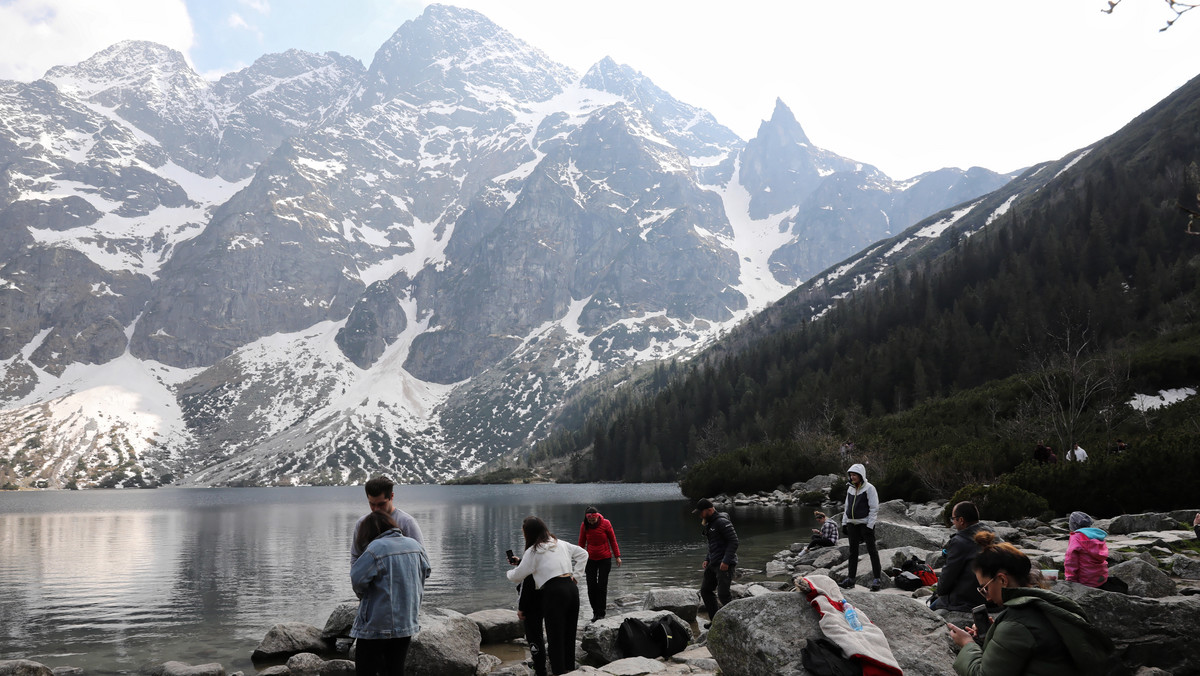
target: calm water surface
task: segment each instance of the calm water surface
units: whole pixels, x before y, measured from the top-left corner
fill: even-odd
[[[173,488],[146,490],[0,492],[0,659],[28,658],[52,666],[79,666],[90,672],[122,673],[173,659],[194,664],[220,661],[228,671],[255,672],[248,656],[273,623],[295,621],[321,626],[338,603],[354,600],[348,576],[351,528],[368,507],[361,487],[219,489]],[[504,550],[521,550],[520,520],[532,513],[542,517],[556,534],[574,543],[585,506],[596,505],[614,524],[623,555],[623,567],[613,569],[608,599],[661,586],[698,586],[705,545],[696,518],[674,484],[597,485],[397,486],[395,503],[420,522],[433,571],[426,587],[425,604],[470,613],[484,608],[515,608],[515,591],[505,577]],[[733,519],[742,540],[740,565],[761,568],[776,551],[807,537],[810,510],[795,508],[735,509]],[[580,612],[588,609],[585,590]]]

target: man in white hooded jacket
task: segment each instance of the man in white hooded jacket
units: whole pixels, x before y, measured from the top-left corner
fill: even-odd
[[[864,465],[857,463],[847,469],[848,485],[842,522],[844,534],[849,537],[849,565],[848,576],[839,585],[844,588],[852,588],[855,584],[858,566],[860,542],[865,542],[872,566],[873,578],[870,588],[873,592],[879,590],[882,569],[876,544],[874,530],[878,512],[879,499],[875,487],[866,481],[866,471]]]

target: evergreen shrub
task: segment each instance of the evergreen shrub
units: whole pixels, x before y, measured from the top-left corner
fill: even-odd
[[[954,494],[943,511],[943,516],[946,523],[950,523],[950,516],[954,505],[963,501],[970,501],[978,507],[982,519],[996,521],[1010,521],[1030,517],[1037,517],[1044,513],[1049,507],[1047,500],[1017,486],[1005,483],[996,483],[987,485],[973,484],[964,487]]]
[[[726,493],[768,491],[778,486],[807,480],[819,474],[827,474],[839,471],[835,462],[829,454],[792,441],[773,441],[745,446],[709,457],[688,469],[679,480],[681,491],[687,498],[695,499]]]

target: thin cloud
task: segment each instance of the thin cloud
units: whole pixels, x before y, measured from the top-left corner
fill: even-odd
[[[239,0],[241,4],[261,14],[267,15],[270,11],[270,6],[268,0]]]
[[[153,41],[186,53],[192,48],[195,40],[192,22],[183,0],[113,0],[101,3],[93,0],[11,0],[0,4],[0,25],[4,26],[4,39],[0,41],[0,79],[31,81],[41,77],[53,66],[75,64],[120,41],[133,39]]]

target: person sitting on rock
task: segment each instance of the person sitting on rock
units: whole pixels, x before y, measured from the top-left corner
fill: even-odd
[[[952,667],[959,676],[976,676],[996,674],[1044,674],[1058,676],[1080,676],[1105,673],[1108,656],[1113,650],[1112,641],[1089,623],[1085,611],[1073,600],[1037,586],[1030,558],[1011,544],[995,542],[995,533],[980,530],[974,539],[981,549],[972,566],[979,589],[989,603],[1003,608],[986,627],[972,626],[965,629],[947,624],[953,642],[961,649]],[[975,635],[985,633],[982,645],[975,642]]]
[[[985,603],[984,598],[977,590],[971,567],[980,549],[975,542],[975,535],[982,530],[991,530],[979,521],[979,510],[973,502],[964,501],[956,504],[951,510],[951,522],[955,530],[946,548],[946,558],[938,578],[937,596],[930,605],[931,609],[959,612],[970,612],[975,606]]]
[[[1068,522],[1071,533],[1064,560],[1065,580],[1097,588],[1101,586],[1108,578],[1108,550],[1106,542],[1107,533],[1099,528],[1092,527],[1093,519],[1087,514],[1081,511],[1075,511],[1070,514]]]
[[[817,520],[818,528],[811,529],[812,535],[810,543],[801,550],[800,555],[803,556],[810,548],[827,547],[835,546],[839,536],[839,532],[836,524],[833,520],[828,518],[824,512],[818,510],[814,512],[814,516]]]

